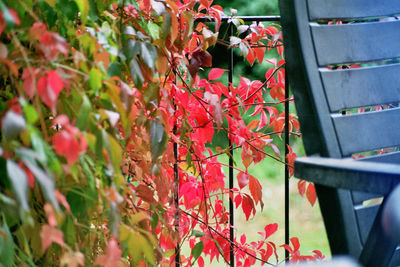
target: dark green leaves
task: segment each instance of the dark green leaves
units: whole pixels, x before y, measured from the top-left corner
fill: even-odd
[[[204,246],[203,242],[201,242],[197,243],[193,248],[192,251],[192,255],[197,261],[197,259],[201,254],[204,248]]]
[[[46,200],[50,202],[56,209],[60,209],[54,195],[54,193],[55,187],[54,182],[47,173],[40,168],[34,163],[33,164],[30,160],[24,159],[23,158],[24,163],[30,170],[34,175],[39,184],[44,196],[45,196]]]
[[[85,96],[84,95],[81,106],[79,111],[77,120],[76,125],[80,130],[86,130],[86,129],[88,126],[88,122],[89,114],[91,109],[91,105],[89,99]]]
[[[6,222],[4,221],[3,225],[0,229],[0,263],[5,267],[10,267],[14,265],[14,243],[8,226]]]
[[[147,42],[142,42],[141,45],[141,56],[148,67],[152,69],[153,70],[155,66],[155,63],[157,59],[157,52],[154,46],[151,44]]]
[[[124,54],[126,57],[128,61],[135,57],[139,54],[140,50],[140,42],[133,39],[128,39],[125,43],[123,48]]]
[[[158,157],[165,151],[167,143],[167,135],[165,132],[163,124],[161,122],[153,120],[150,125],[150,142],[152,158],[153,162],[155,162]]]
[[[140,67],[138,63],[135,59],[132,59],[130,62],[129,66],[131,75],[134,81],[136,87],[141,88],[144,81],[144,78]]]

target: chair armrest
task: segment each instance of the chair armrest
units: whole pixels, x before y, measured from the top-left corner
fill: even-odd
[[[343,159],[325,158],[316,156],[297,158],[295,162],[295,176],[302,179],[321,185],[331,187],[340,188],[386,195],[392,191],[396,184],[400,183],[400,165],[394,164],[373,162],[359,161],[351,159]]]

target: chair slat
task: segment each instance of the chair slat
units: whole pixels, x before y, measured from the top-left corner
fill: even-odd
[[[400,164],[400,151],[395,151],[397,152],[394,152],[378,155],[373,156],[359,159],[359,160],[364,161],[377,162],[395,164]]]
[[[400,13],[400,1],[384,0],[379,0],[379,6],[376,0],[334,0],[336,1],[328,0],[308,0],[309,14],[310,20],[324,19],[343,18],[360,18],[364,17],[387,16],[395,15]]]
[[[311,23],[311,28],[313,36],[317,59],[319,66],[325,66],[331,64],[335,64],[355,62],[362,62],[394,58],[400,57],[400,51],[399,47],[400,39],[400,21],[386,21],[382,22],[373,22],[353,24],[335,25],[319,25],[315,23]]]
[[[356,208],[355,212],[358,219],[358,222],[363,222],[358,224],[359,229],[360,233],[361,242],[363,243],[367,240],[368,234],[371,228],[378,211],[380,205],[373,205],[375,206],[362,207]]]
[[[388,147],[396,146],[400,144],[400,107],[377,112],[370,112],[350,115],[340,116],[334,115],[332,116],[340,145],[343,155],[347,156],[357,152],[368,151]]]
[[[325,69],[320,71],[329,105],[332,112],[342,109],[391,103],[400,102],[400,64],[393,64],[389,65],[386,65],[374,67],[368,67],[355,69],[329,70]]]

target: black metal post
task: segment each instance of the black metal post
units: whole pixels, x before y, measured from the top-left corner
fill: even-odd
[[[285,135],[285,244],[289,244],[289,168],[287,159],[287,155],[289,152],[289,147],[288,149],[289,141],[289,89],[289,85],[288,78],[287,69],[285,69],[285,100],[286,98],[285,105],[285,129],[284,127]],[[289,252],[285,249],[285,254],[286,262],[288,262]]]
[[[234,241],[234,215],[233,192],[233,182],[234,178],[233,161],[233,154],[234,152],[232,148],[233,143],[228,137],[229,141],[230,152],[229,163],[229,202],[230,224],[230,261],[230,266],[233,267],[235,266],[235,262],[234,247],[233,243]],[[233,81],[233,50],[231,47],[228,51],[228,70],[229,68],[228,77],[228,86],[232,85]],[[232,36],[233,34],[233,24],[231,23],[228,25],[229,29],[229,35]]]
[[[180,232],[179,230],[180,226],[179,219],[180,221],[179,206],[179,179],[178,158],[178,145],[175,141],[173,144],[174,160],[175,158],[174,169],[174,203],[176,211],[175,212],[175,230],[177,233],[177,242],[175,248],[175,267],[180,267]],[[173,133],[176,134],[177,130],[177,121],[175,121],[175,124],[173,129]],[[175,109],[175,113],[176,111],[176,107],[174,103]]]

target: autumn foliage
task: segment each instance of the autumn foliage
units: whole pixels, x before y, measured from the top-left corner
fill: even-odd
[[[227,207],[230,195],[237,212],[243,212],[248,220],[264,207],[260,181],[248,173],[248,169],[269,156],[284,163],[284,156],[272,138],[283,134],[285,115],[278,106],[293,99],[285,99],[285,80],[282,39],[279,25],[246,24],[232,14],[228,21],[236,34],[224,39],[220,29],[224,11],[211,0],[138,0],[31,0],[0,0],[0,67],[1,96],[0,201],[0,262],[5,266],[19,265],[106,266],[173,266],[177,250],[183,266],[208,265],[208,261],[229,261],[229,213]],[[276,266],[286,259],[278,259],[277,249],[288,249],[292,261],[322,259],[319,250],[311,256],[300,255],[298,238],[293,237],[290,244],[275,244],[268,239],[277,231],[278,224],[272,223],[259,230],[260,239],[249,243],[244,235],[236,238],[233,245],[237,267],[268,263]],[[227,69],[212,68],[213,58],[208,50],[217,43],[224,45],[229,49],[238,49],[250,65],[266,61],[265,53],[276,51],[277,59],[268,59],[273,66],[265,72],[265,80],[252,80],[240,75],[237,85],[230,84],[222,78]],[[232,151],[240,154],[244,168],[234,167],[237,187],[230,191],[220,155],[231,155]],[[301,181],[298,190],[314,204],[315,192],[312,184]],[[290,114],[289,131],[298,135],[299,125],[294,114]],[[232,144],[215,144],[213,137],[224,132]],[[296,154],[290,149],[286,162],[292,167]],[[202,18],[208,18],[211,22],[206,23]],[[184,245],[191,249],[180,250]]]

